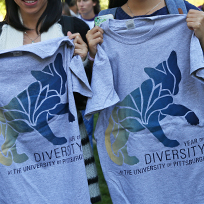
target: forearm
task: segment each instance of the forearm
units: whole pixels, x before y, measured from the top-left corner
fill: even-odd
[[[200,39],[199,39],[201,47],[204,53],[204,38]]]

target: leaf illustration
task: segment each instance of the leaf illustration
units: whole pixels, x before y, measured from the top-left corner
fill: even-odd
[[[16,142],[18,135],[34,131],[35,130],[41,135],[54,145],[61,145],[66,143],[67,139],[64,137],[56,137],[49,126],[49,120],[50,120],[57,115],[68,113],[68,122],[72,122],[76,119],[70,112],[68,103],[62,104],[61,101],[61,97],[65,94],[67,87],[66,83],[67,81],[67,76],[62,63],[62,58],[61,54],[58,54],[54,62],[45,67],[42,71],[31,71],[32,75],[38,80],[29,85],[28,88],[20,93],[15,97],[6,105],[4,107],[0,107],[0,137],[2,137],[3,144],[1,145],[0,154],[0,162],[4,165],[11,165],[13,162],[18,163],[22,163],[28,159],[26,153],[18,154],[16,147]]]
[[[165,62],[159,64],[155,69],[153,68],[145,68],[144,70],[148,75],[148,76],[154,80],[155,84],[155,85],[160,84],[162,84],[162,89],[165,90],[165,89],[170,91],[171,93],[171,94],[175,95],[177,94],[179,90],[179,86],[178,86],[181,80],[181,73],[177,64],[177,59],[176,52],[174,51],[172,51],[167,61],[163,61]]]
[[[128,153],[128,148],[127,144],[130,134],[136,136],[137,136],[137,132],[147,129],[154,136],[166,147],[175,147],[179,145],[179,141],[167,138],[159,122],[165,119],[168,115],[184,117],[190,125],[195,125],[199,124],[199,120],[195,113],[186,107],[180,104],[174,104],[173,98],[179,91],[179,84],[181,80],[181,74],[177,62],[177,56],[175,51],[172,51],[168,59],[159,64],[154,68],[147,67],[143,69],[150,78],[144,81],[139,88],[137,88],[129,94],[120,102],[115,106],[109,119],[109,124],[105,134],[105,142],[107,151],[109,156],[112,161],[119,165],[125,163],[129,165],[137,164],[139,161],[136,156],[131,157]]]
[[[16,121],[12,121],[7,124],[10,125],[15,131],[19,133],[32,132],[33,130],[33,128],[25,122],[21,120],[14,120]]]
[[[17,119],[25,120],[29,121],[29,118],[27,113],[25,112],[14,110],[10,110],[12,111],[5,111],[4,114],[6,120],[8,121],[19,120]]]
[[[51,63],[47,66],[41,71],[33,71],[31,72],[32,74],[37,80],[41,82],[43,88],[44,87],[48,85],[50,90],[55,90],[59,93],[58,94],[62,95],[65,93],[66,87],[67,75],[63,67],[62,60],[62,55],[60,54],[58,54],[54,62],[55,63]]]
[[[39,115],[44,112],[48,112],[48,111],[53,109],[56,105],[60,103],[60,99],[59,96],[52,96],[47,98],[46,97],[46,101],[45,99],[40,106],[36,108],[35,112],[33,116],[33,120],[35,121],[34,123],[36,123],[36,121],[37,119]]]
[[[152,105],[151,108],[150,106],[146,114],[147,122],[148,124],[148,119],[151,114],[155,111],[160,111],[166,108],[167,108],[167,106],[173,102],[173,100],[172,96],[164,96],[160,97],[156,100],[155,101]]]

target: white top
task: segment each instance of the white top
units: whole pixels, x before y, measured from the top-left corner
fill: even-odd
[[[79,18],[83,20],[90,28],[91,30],[94,26],[94,18],[89,20],[84,19],[80,14],[79,17]]]
[[[0,36],[0,50],[15,48],[23,45],[23,32],[17,30],[12,27],[12,26],[5,24],[2,28],[2,32]],[[59,37],[63,37],[64,35],[62,31],[62,27],[59,23],[55,23],[54,25],[50,27],[48,31],[41,34],[41,42],[51,39]]]

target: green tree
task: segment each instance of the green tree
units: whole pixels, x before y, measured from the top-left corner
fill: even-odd
[[[102,10],[109,8],[108,7],[108,0],[100,0],[101,11]]]
[[[3,20],[4,17],[6,13],[5,6],[5,1],[4,0],[0,0],[0,21]]]

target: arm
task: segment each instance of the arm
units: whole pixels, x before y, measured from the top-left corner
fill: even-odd
[[[69,39],[73,40],[71,39],[75,39],[74,40],[73,42],[75,46],[74,55],[80,55],[80,56],[84,62],[84,59],[85,61],[88,51],[88,49],[86,44],[82,39],[81,35],[79,33],[75,33],[73,34],[69,31],[68,30],[67,36],[69,36]]]
[[[63,16],[63,17],[60,24],[64,27],[63,31],[64,35],[70,36],[68,37],[75,40],[73,42],[75,46],[74,55],[80,55],[83,61],[86,59],[87,54],[88,50],[87,46],[86,33],[88,32],[89,28],[89,27],[85,22],[80,19],[75,17],[71,17]]]
[[[191,9],[190,9],[187,15],[186,21],[187,23],[188,28],[194,31],[195,32],[195,36],[199,39],[201,46],[204,52],[204,12],[202,11]]]
[[[86,36],[89,48],[89,54],[91,58],[95,58],[96,53],[97,51],[97,44],[99,44],[103,43],[103,33],[104,33],[102,29],[103,28],[101,28],[97,26],[93,28],[87,32]]]

